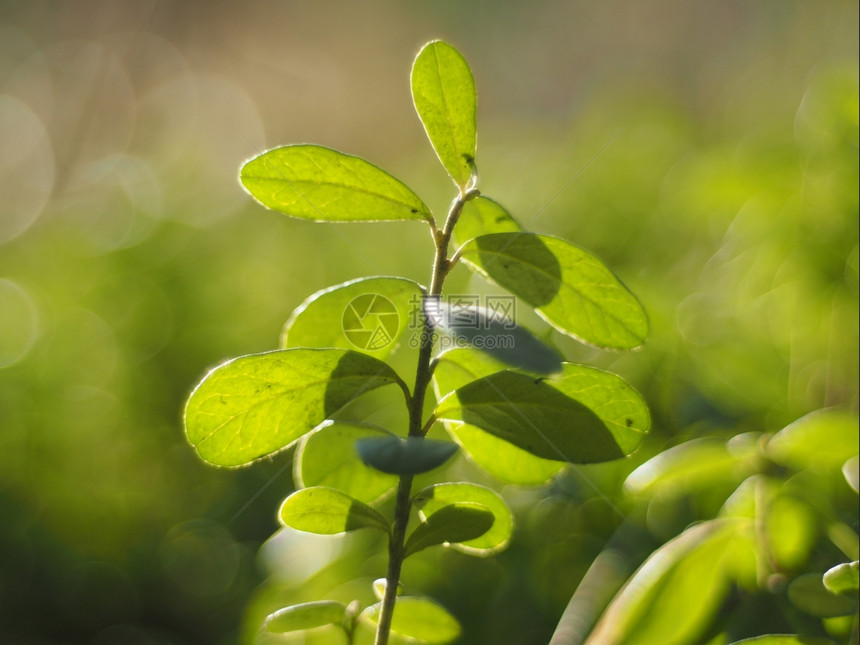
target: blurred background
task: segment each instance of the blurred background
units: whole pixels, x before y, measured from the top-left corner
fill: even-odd
[[[275,348],[290,311],[315,290],[368,274],[403,275],[426,283],[432,246],[425,227],[417,223],[332,226],[292,220],[259,207],[238,187],[237,174],[242,161],[275,144],[313,142],[363,156],[405,181],[441,214],[454,195],[413,111],[408,81],[412,59],[425,41],[441,37],[459,48],[472,67],[478,87],[479,187],[532,229],[565,237],[599,255],[644,302],[653,332],[643,351],[626,355],[586,349],[535,324],[570,357],[621,373],[646,395],[655,417],[652,433],[642,450],[621,463],[570,470],[545,489],[503,489],[518,514],[513,546],[494,559],[476,560],[438,550],[404,570],[406,587],[438,598],[464,623],[463,643],[546,643],[585,570],[623,518],[623,478],[646,458],[691,436],[777,430],[802,414],[828,405],[858,410],[858,4],[852,1],[586,2],[508,0],[308,3],[283,0],[227,2],[0,1],[0,641],[7,643],[254,643],[262,617],[282,602],[351,594],[368,601],[369,580],[384,574],[381,545],[368,536],[341,542],[286,536],[262,545],[276,531],[276,505],[292,488],[289,452],[244,471],[216,470],[201,463],[184,440],[180,419],[185,397],[207,369],[226,358]],[[460,293],[474,287],[462,268],[450,283]]]

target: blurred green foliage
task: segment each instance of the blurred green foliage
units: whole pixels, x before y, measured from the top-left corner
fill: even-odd
[[[749,431],[772,433],[816,408],[835,406],[856,414],[858,403],[858,118],[857,5],[852,2],[471,3],[351,4],[233,3],[0,2],[0,641],[27,643],[253,643],[267,612],[308,597],[374,603],[371,582],[384,567],[373,535],[326,541],[282,532],[269,541],[279,501],[292,489],[290,453],[248,471],[211,470],[199,462],[182,437],[179,415],[191,384],[222,358],[274,348],[290,311],[314,290],[371,272],[426,280],[431,243],[421,225],[318,226],[264,213],[248,201],[235,179],[240,163],[268,145],[307,140],[355,152],[394,172],[436,209],[444,209],[450,191],[409,108],[408,60],[429,37],[444,37],[465,52],[481,88],[479,162],[485,189],[530,228],[560,234],[602,257],[646,304],[653,328],[645,348],[633,357],[589,349],[545,331],[569,356],[621,373],[646,395],[656,423],[647,444],[628,461],[566,470],[547,488],[502,488],[517,517],[511,547],[490,560],[431,550],[411,558],[402,575],[407,594],[420,590],[453,611],[463,626],[462,643],[547,643],[576,586],[608,543],[629,569],[695,521],[712,518],[750,471],[731,472],[724,484],[639,503],[622,489],[628,474],[655,454],[691,439],[711,437],[696,449],[721,451],[727,438]],[[843,479],[800,475],[777,484],[790,501],[806,489],[839,520],[836,530],[785,500],[772,521],[795,527],[794,540],[777,547],[789,573],[824,572],[857,537],[856,497]],[[793,629],[774,608],[786,599],[777,584],[770,592],[733,592],[724,608],[747,635]],[[451,276],[451,291],[487,289],[461,270]],[[499,485],[459,460],[472,480]],[[392,413],[380,397],[373,421]]]

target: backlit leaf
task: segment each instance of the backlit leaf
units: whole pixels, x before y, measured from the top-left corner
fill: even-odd
[[[284,327],[281,343],[281,347],[335,347],[351,349],[383,359],[397,346],[397,341],[410,324],[421,325],[421,287],[413,281],[396,277],[371,277],[354,280],[317,292],[304,301],[292,314]]]
[[[393,435],[382,437],[369,437],[358,440],[355,447],[363,463],[383,473],[400,475],[424,473],[434,469],[445,463],[458,449],[457,444],[447,441],[414,437],[401,438]]]
[[[493,513],[481,504],[469,502],[458,502],[442,507],[419,524],[407,539],[405,545],[405,552],[407,556],[415,553],[431,546],[449,543],[464,542],[475,539],[487,532],[493,524],[495,518]]]
[[[431,600],[419,597],[404,596],[397,598],[392,618],[391,630],[395,634],[422,643],[433,645],[444,645],[457,639],[461,631],[458,621],[442,607]],[[381,604],[377,603],[366,608],[361,614],[361,618],[374,624],[378,622]]]
[[[228,361],[209,372],[192,393],[186,405],[184,421],[188,439],[203,460],[219,466],[241,466],[286,448],[362,393],[392,383],[402,383],[392,369],[383,362],[361,353],[338,349],[313,349],[299,348],[251,355]]]
[[[340,624],[346,612],[346,606],[339,602],[333,601],[317,601],[290,606],[280,609],[267,617],[264,624],[266,630],[273,633],[283,633],[311,629],[331,624]]]
[[[461,421],[478,427],[539,457],[582,463],[607,461],[625,456],[637,448],[650,425],[650,416],[646,405],[639,394],[621,378],[613,374],[585,366],[565,363],[560,374],[538,379],[519,373],[507,371],[499,372],[462,386],[439,402],[435,414],[437,418],[448,421]]]
[[[502,497],[491,489],[471,483],[443,483],[429,486],[415,495],[414,499],[423,520],[451,504],[461,502],[469,502],[479,504],[491,512],[495,518],[492,526],[486,533],[475,539],[452,544],[452,548],[473,555],[490,555],[499,551],[506,547],[510,539],[513,528],[513,515]]]
[[[857,611],[857,601],[856,596],[832,592],[825,587],[821,574],[809,573],[800,576],[792,581],[788,588],[788,597],[795,606],[812,615],[820,617],[833,617],[851,615]]]
[[[360,438],[392,436],[387,431],[373,426],[343,422],[330,422],[319,427],[303,438],[296,452],[294,471],[294,477],[298,487],[324,486],[335,488],[367,504],[377,501],[392,491],[397,483],[397,478],[369,467],[361,461],[356,453],[355,444]]]
[[[479,196],[466,202],[461,212],[460,217],[454,229],[454,236],[461,243],[480,236],[495,233],[519,232],[521,228],[511,215],[497,202],[484,196]]]
[[[302,144],[279,147],[263,153],[245,163],[240,172],[240,181],[246,191],[264,206],[291,216],[316,221],[359,221],[428,220],[431,216],[428,208],[415,193],[398,180],[366,160],[321,146]]]
[[[783,464],[796,468],[804,468],[814,465],[841,467],[849,458],[858,454],[858,419],[856,415],[837,409],[826,409],[812,412],[797,420],[775,434],[767,444],[767,452],[770,457]]]
[[[431,143],[442,164],[458,186],[464,188],[468,185],[473,174],[476,149],[476,94],[473,76],[465,60],[455,48],[441,41],[433,41],[424,46],[414,61],[411,74],[411,86],[414,105]]]
[[[433,298],[428,298],[424,300],[425,316],[433,328],[451,336],[461,343],[465,343],[492,356],[510,366],[539,374],[550,374],[561,370],[561,357],[556,351],[545,345],[524,328],[518,325],[501,311],[480,307],[470,303],[460,303]]]
[[[852,594],[856,595],[860,587],[860,562],[855,561],[850,563],[844,563],[831,568],[823,575],[823,584],[830,592],[840,594]]]
[[[529,233],[497,233],[478,237],[466,243],[461,252],[462,259],[485,277],[515,294],[536,309],[541,316],[557,329],[583,342],[605,348],[628,349],[642,345],[648,332],[648,319],[638,300],[601,261],[579,248],[559,238]]]
[[[525,485],[542,485],[564,467],[564,463],[557,460],[542,459],[473,425],[447,420],[444,424],[449,433],[460,445],[470,459],[500,481]],[[456,348],[441,354],[433,376],[434,389],[438,400],[458,388],[470,382],[505,369],[505,365],[486,354],[470,348]]]
[[[365,504],[336,489],[325,487],[312,487],[298,490],[285,499],[278,512],[278,517],[282,524],[298,530],[320,534],[336,534],[364,528],[377,528],[387,533],[389,527],[386,519],[376,511]]]

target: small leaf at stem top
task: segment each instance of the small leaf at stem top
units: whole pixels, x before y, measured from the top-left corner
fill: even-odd
[[[249,194],[264,206],[294,217],[318,221],[365,221],[430,220],[432,216],[429,209],[414,192],[397,179],[364,159],[318,145],[299,144],[280,147],[263,153],[245,163],[240,172],[240,182]]]
[[[414,105],[431,143],[442,164],[457,185],[464,191],[474,181],[476,144],[476,95],[474,79],[467,63],[460,53],[450,45],[441,41],[433,41],[424,46],[414,61],[411,74],[411,86]]]

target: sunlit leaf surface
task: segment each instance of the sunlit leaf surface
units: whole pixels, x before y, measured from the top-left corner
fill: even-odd
[[[388,522],[383,516],[365,504],[336,489],[324,487],[312,487],[298,490],[285,499],[278,512],[278,517],[283,525],[299,530],[313,533],[331,535],[366,528],[374,528],[388,532]]]

